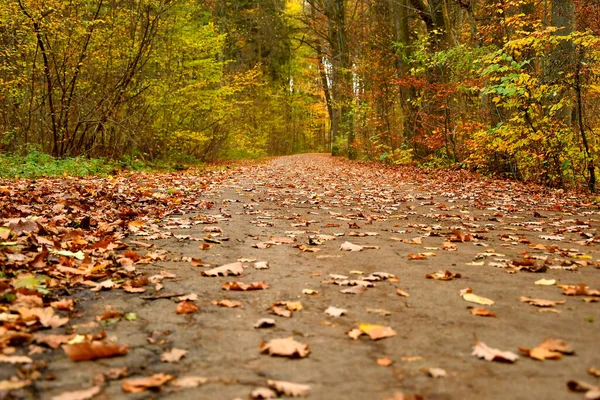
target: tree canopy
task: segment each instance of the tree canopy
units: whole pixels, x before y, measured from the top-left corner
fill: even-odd
[[[73,0],[11,0],[0,3],[0,150],[10,152],[44,151],[57,157],[72,156],[201,159],[257,157],[305,152],[329,152],[355,159],[378,160],[394,164],[413,163],[429,166],[455,166],[560,187],[574,184],[595,190],[599,141],[600,5],[582,0],[351,0]]]

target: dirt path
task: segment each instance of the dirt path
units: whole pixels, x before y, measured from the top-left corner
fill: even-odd
[[[76,311],[70,314],[69,324],[53,329],[52,333],[94,334],[104,329],[109,341],[129,346],[127,356],[79,362],[70,361],[61,350],[40,349],[30,357],[49,361],[42,378],[11,394],[17,398],[46,398],[96,385],[102,390],[95,398],[244,399],[270,379],[309,385],[309,399],[387,399],[399,392],[429,399],[579,399],[584,395],[568,391],[567,380],[582,380],[599,386],[600,379],[587,373],[589,368],[600,368],[600,292],[600,270],[597,266],[600,218],[597,207],[581,207],[577,198],[568,198],[560,191],[539,191],[509,182],[474,180],[460,171],[444,177],[351,163],[322,155],[303,155],[273,159],[268,164],[235,168],[198,193],[197,204],[215,203],[209,210],[181,204],[183,214],[151,219],[139,218],[123,239],[141,258],[130,255],[136,270],[151,278],[144,293],[128,293],[121,289],[90,291],[83,283],[68,291],[77,301]],[[114,380],[100,375],[120,367],[128,368],[129,379],[163,373],[178,378],[153,391],[124,394],[122,376]],[[310,347],[310,355],[293,359],[260,354],[261,343],[289,337]],[[557,360],[533,360],[517,348],[534,349],[546,338],[563,339],[576,353]],[[517,362],[487,361],[471,355],[476,338],[490,347],[519,354]],[[395,335],[374,341],[365,334],[353,341],[346,333],[365,323],[391,327]],[[177,315],[178,297],[147,299],[164,293],[197,295],[198,312]],[[245,267],[241,276],[202,277],[201,272],[240,260]],[[224,282],[267,282],[267,289],[245,291],[223,290]],[[464,300],[459,293],[470,286],[474,294],[493,300],[494,305],[481,305]],[[188,350],[186,355],[177,362],[161,362],[161,354],[172,348]],[[276,309],[280,314],[299,303],[303,306],[288,319],[269,310],[275,302],[291,302]],[[108,307],[136,317],[98,321]],[[521,301],[521,296],[562,302],[550,307],[541,307]],[[462,275],[450,280],[426,279],[426,275],[440,270]],[[541,279],[556,280],[559,285],[588,285],[579,289],[533,284]],[[15,375],[16,365],[0,364],[3,380]],[[276,326],[254,329],[260,318],[274,318]],[[324,313],[329,306],[347,310],[337,319]],[[471,315],[469,307],[484,308],[496,317]],[[242,307],[230,308],[210,303],[223,300],[238,301]],[[361,251],[340,251],[344,241],[363,247]],[[431,367],[445,370],[446,377],[433,378],[427,373]],[[342,291],[373,283],[360,294],[347,294]],[[254,260],[268,262],[269,269],[256,269]],[[180,378],[188,376],[205,377],[191,383]],[[341,286],[345,281],[359,281],[357,286]],[[571,290],[578,296],[567,296],[562,292]]]

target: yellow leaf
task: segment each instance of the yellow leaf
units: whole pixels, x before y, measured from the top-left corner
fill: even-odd
[[[475,303],[483,305],[493,305],[494,301],[493,300],[482,297],[479,296],[472,293],[467,293],[462,296],[464,300]]]
[[[536,280],[535,285],[550,286],[557,284],[555,279],[541,279],[537,281]]]

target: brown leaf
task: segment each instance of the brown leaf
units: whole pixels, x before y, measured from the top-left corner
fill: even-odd
[[[46,335],[36,334],[34,338],[37,343],[42,343],[54,349],[59,348],[62,344],[66,343],[74,338],[74,334],[70,335]]]
[[[310,349],[308,344],[303,344],[294,340],[292,336],[287,338],[274,339],[267,343],[262,343],[260,347],[260,352],[263,353],[274,356],[279,356],[293,358],[303,358],[309,355]]]
[[[484,308],[470,308],[469,310],[471,314],[477,316],[496,317],[496,314],[493,313],[489,311]]]
[[[248,284],[241,282],[223,282],[221,287],[225,290],[242,291],[261,290],[269,288],[269,284],[263,281],[259,281],[257,282],[253,282]]]
[[[225,299],[220,301],[213,300],[212,303],[212,304],[217,305],[228,308],[231,308],[242,307],[242,303],[237,301],[233,301]]]
[[[33,383],[31,380],[4,380],[0,381],[0,392],[4,392],[8,391],[17,390],[21,389],[30,385]]]
[[[491,348],[479,341],[476,341],[472,354],[474,356],[485,359],[487,361],[498,361],[514,363],[519,357],[515,354],[511,352],[507,351],[501,351],[497,349]]]
[[[543,360],[550,359],[557,360],[562,358],[562,353],[552,351],[541,347],[537,347],[530,349],[520,347],[517,349],[529,357],[535,359],[539,360]]]
[[[262,328],[266,328],[271,327],[276,325],[276,321],[274,319],[268,318],[261,318],[263,319],[259,319],[254,326],[254,328],[258,329]]]
[[[68,311],[72,311],[74,306],[74,301],[71,299],[62,299],[59,301],[51,302],[50,305],[58,310]]]
[[[340,291],[341,293],[348,294],[359,294],[363,293],[368,290],[367,289],[366,287],[361,285],[357,285]]]
[[[385,338],[394,336],[397,334],[395,330],[390,327],[383,326],[374,324],[359,324],[358,328],[364,333],[368,335],[372,340],[377,340]]]
[[[551,351],[559,352],[564,354],[571,355],[575,353],[573,349],[562,340],[560,339],[550,338],[552,339],[544,339],[542,343],[538,346]]]
[[[578,285],[560,285],[562,284],[556,285],[563,290],[563,294],[570,296],[575,296],[582,295],[587,296],[600,297],[600,290],[591,289],[583,283],[579,283]]]
[[[409,260],[427,260],[428,257],[425,255],[421,253],[417,254],[413,254],[411,252],[408,256]]]
[[[572,380],[567,383],[569,390],[576,392],[584,392],[585,394],[584,398],[587,400],[596,400],[600,399],[600,386],[589,384],[585,382]]]
[[[257,388],[253,390],[250,394],[250,398],[253,399],[273,399],[279,397],[277,393],[274,391],[268,388],[260,387],[262,388]]]
[[[98,386],[93,386],[93,387],[86,389],[75,391],[65,392],[59,395],[52,397],[52,400],[86,400],[91,398],[95,396],[101,392],[101,388]]]
[[[462,274],[458,273],[454,274],[448,270],[440,270],[432,274],[426,274],[426,278],[429,279],[441,280],[445,281],[454,279],[455,278],[460,278]]]
[[[591,368],[588,369],[588,373],[591,375],[598,377],[600,377],[600,369],[591,367]]]
[[[357,328],[354,328],[349,331],[346,332],[347,335],[354,340],[358,340],[360,336],[361,336],[365,333],[363,331]]]
[[[141,392],[147,389],[153,388],[157,388],[163,385],[174,378],[173,376],[162,373],[158,373],[160,374],[155,374],[149,377],[145,377],[141,378],[131,379],[123,381],[122,386],[123,391],[130,393],[134,393]]]
[[[425,368],[424,371],[425,373],[434,378],[439,378],[448,376],[445,370],[441,368]]]
[[[0,363],[21,364],[26,363],[24,364],[31,363],[34,361],[29,357],[25,356],[12,356],[1,354],[0,355]]]
[[[452,231],[452,234],[449,239],[452,242],[469,242],[473,240],[473,236],[470,234],[460,230],[456,229]]]
[[[191,258],[190,262],[192,266],[197,267],[202,266],[204,265],[203,261],[199,258]],[[213,246],[215,245],[210,245]]]
[[[269,265],[267,261],[259,261],[254,263],[254,268],[258,270],[267,269],[269,269]]]
[[[363,246],[357,245],[347,241],[340,246],[339,250],[344,251],[357,252],[363,250]]]
[[[555,301],[542,299],[530,298],[525,296],[521,296],[520,300],[521,302],[525,302],[535,306],[542,307],[554,307],[554,306],[559,304],[563,304],[567,301],[564,300],[560,301]]]
[[[121,317],[122,313],[118,311],[113,308],[109,305],[107,305],[104,312],[101,316],[97,316],[95,320],[101,321]]]
[[[407,292],[400,289],[397,289],[396,293],[400,296],[405,297],[410,297],[410,294]]]
[[[177,362],[182,358],[188,353],[188,350],[173,348],[169,350],[168,350],[161,354],[160,359],[162,362],[166,362],[171,363]]]
[[[106,344],[100,341],[91,341],[93,342],[88,342],[73,344],[68,344],[62,345],[62,348],[72,361],[85,361],[126,355],[128,352],[128,347],[125,345],[121,345],[112,343]]]
[[[176,308],[176,313],[179,314],[188,314],[197,312],[199,310],[198,306],[194,303],[190,301],[182,301],[180,302],[179,302]]]
[[[393,361],[387,356],[380,358],[377,359],[377,364],[381,366],[387,367],[391,365],[392,365]]]
[[[208,378],[199,376],[187,376],[183,377],[180,377],[173,381],[171,384],[176,387],[181,388],[193,388],[198,387],[208,382],[209,380]]]
[[[232,275],[236,276],[242,274],[244,269],[242,262],[237,262],[235,263],[226,264],[224,265],[207,271],[203,271],[200,273],[204,276],[216,277],[219,276],[228,276]]]
[[[69,322],[69,318],[66,317],[64,318],[59,317],[61,316],[55,315],[55,310],[51,307],[47,307],[43,308],[38,308],[30,310],[30,313],[38,317],[41,324],[45,327],[56,328],[61,326]]]
[[[329,306],[325,311],[326,314],[336,318],[340,317],[348,311],[346,309],[338,308],[331,306]]]
[[[286,396],[297,397],[305,397],[309,394],[310,386],[306,385],[293,383],[284,381],[267,380],[267,385],[272,388],[278,393]]]
[[[273,314],[286,318],[290,318],[292,317],[292,313],[289,309],[285,309],[276,305],[272,305],[269,309],[269,311]]]

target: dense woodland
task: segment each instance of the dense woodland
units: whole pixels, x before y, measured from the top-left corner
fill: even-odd
[[[596,0],[9,0],[0,2],[0,152],[44,151],[55,156],[121,157],[197,159],[238,158],[325,150],[354,159],[377,160],[396,164],[415,163],[432,166],[455,166],[555,186],[576,185],[594,190],[600,149],[600,59],[600,2]]]

